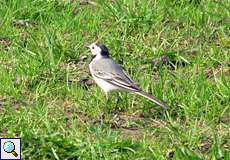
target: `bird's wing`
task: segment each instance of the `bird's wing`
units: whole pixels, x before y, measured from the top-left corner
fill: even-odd
[[[118,73],[108,72],[104,72],[99,70],[95,70],[94,72],[94,76],[98,78],[102,79],[114,85],[122,88],[125,89],[132,91],[140,91],[139,87],[133,83],[133,82],[123,71]]]

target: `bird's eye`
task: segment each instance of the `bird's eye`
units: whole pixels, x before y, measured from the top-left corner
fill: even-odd
[[[94,49],[94,47],[91,48]]]

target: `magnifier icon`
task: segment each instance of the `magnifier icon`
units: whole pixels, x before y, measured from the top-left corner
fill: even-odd
[[[7,141],[3,144],[3,148],[5,152],[10,153],[14,155],[16,158],[18,155],[18,154],[15,150],[15,146],[13,142],[9,141]]]

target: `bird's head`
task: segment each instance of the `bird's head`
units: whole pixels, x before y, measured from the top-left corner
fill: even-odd
[[[94,58],[95,57],[101,57],[108,58],[109,57],[109,53],[108,49],[105,45],[101,44],[103,45],[100,45],[96,43],[93,43],[88,46],[88,47],[90,50]]]

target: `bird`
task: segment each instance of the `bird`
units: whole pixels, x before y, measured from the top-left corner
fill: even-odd
[[[137,86],[134,82],[125,72],[122,67],[113,60],[110,56],[110,54],[108,48],[103,44],[98,44],[95,42],[91,44],[86,47],[90,49],[92,55],[92,59],[89,65],[89,69],[92,76],[98,86],[105,92],[107,98],[109,92],[115,91],[119,92],[121,91],[125,91],[133,93],[141,96],[151,101],[165,109],[169,109],[169,106],[159,100],[155,97],[148,93],[143,91],[140,87]]]

